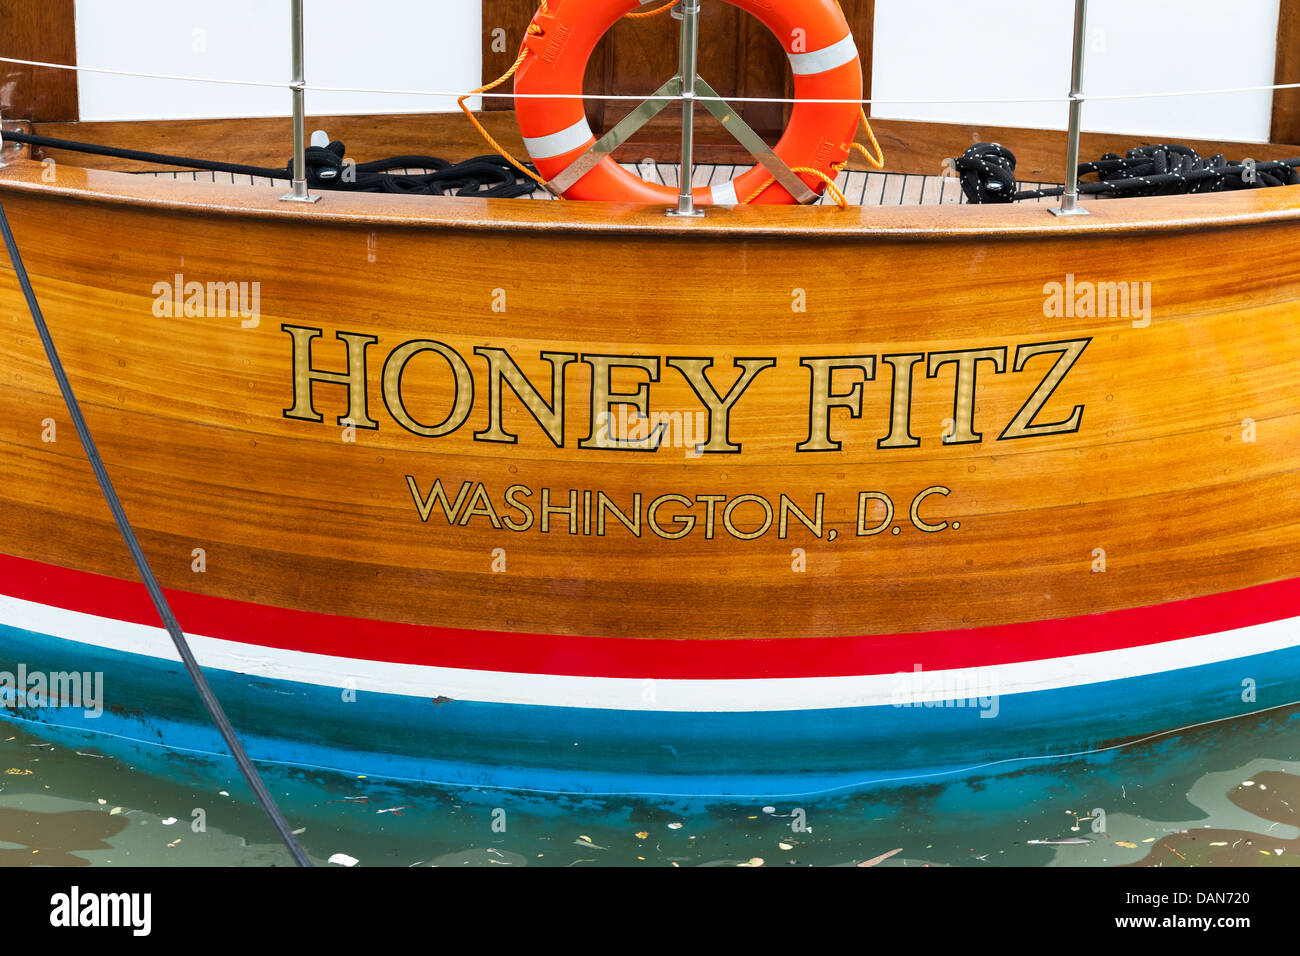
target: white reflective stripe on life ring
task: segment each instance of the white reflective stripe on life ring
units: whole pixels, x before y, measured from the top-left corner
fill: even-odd
[[[523,141],[528,154],[535,160],[543,160],[563,155],[584,146],[594,137],[588,122],[585,117],[568,128],[548,135],[532,138],[524,137]]]
[[[736,193],[734,180],[732,180],[721,184],[713,185],[711,189],[712,200],[715,205],[722,206],[735,206],[740,204]]]
[[[788,54],[793,74],[798,75],[813,75],[823,73],[857,60],[858,52],[852,34],[848,34],[840,41],[816,51]]]

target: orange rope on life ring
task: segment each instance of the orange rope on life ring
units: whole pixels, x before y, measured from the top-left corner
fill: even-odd
[[[818,194],[832,184],[846,162],[862,115],[863,76],[858,53],[848,24],[836,0],[724,0],[761,20],[784,46],[793,71],[795,103],[788,126],[773,151]],[[556,94],[557,99],[522,97],[516,101],[516,114],[526,148],[542,178],[553,179],[595,143],[581,97],[585,68],[598,41],[624,15],[660,0],[547,0],[531,21],[515,71],[516,94]],[[643,180],[607,156],[564,193],[565,198],[650,203],[675,202],[678,189]],[[796,200],[759,164],[727,183],[693,190],[696,204],[792,203]],[[837,103],[805,102],[820,99],[849,101]]]

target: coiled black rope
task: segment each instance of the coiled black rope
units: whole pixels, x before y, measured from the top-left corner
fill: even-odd
[[[387,193],[471,196],[490,198],[513,198],[528,195],[537,188],[535,183],[520,174],[504,157],[497,155],[478,156],[460,163],[426,155],[408,155],[361,163],[345,162],[345,145],[338,140],[325,147],[308,147],[305,152],[307,184],[313,189]],[[293,179],[292,159],[285,167],[275,168],[223,162],[65,140],[18,132],[4,132],[4,140],[39,147],[114,157],[134,161],[275,179]],[[392,171],[407,168],[426,168],[433,172],[406,174]]]
[[[1124,157],[1108,152],[1100,160],[1079,165],[1079,194],[1129,197],[1217,192],[1300,184],[1300,157],[1266,162],[1227,160],[1222,153],[1203,158],[1189,147],[1172,143],[1131,148]],[[1065,186],[1015,191],[1015,155],[998,143],[977,143],[952,162],[969,203],[999,203],[1062,196]],[[1097,181],[1082,182],[1083,176],[1096,174]]]
[[[488,198],[513,198],[531,194],[537,187],[533,181],[524,177],[500,155],[483,155],[454,164],[440,158],[422,155],[408,155],[361,163],[344,162],[345,145],[337,139],[325,147],[310,147],[305,151],[308,187],[373,192],[436,195],[478,196]],[[392,172],[408,168],[427,168],[434,172],[409,174]],[[287,171],[292,178],[292,160]]]
[[[58,354],[24,265],[2,204],[0,202],[0,229],[13,267],[62,395],[99,486],[158,613],[171,637],[202,700],[259,804],[299,866],[308,867],[314,866],[297,840],[242,746],[220,703],[209,686],[199,666],[141,547],[104,465]]]

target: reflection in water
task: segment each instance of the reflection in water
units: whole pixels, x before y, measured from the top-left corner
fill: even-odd
[[[1211,826],[1177,833],[1157,842],[1147,857],[1137,865],[1186,866],[1294,866],[1300,858],[1300,829],[1300,774],[1266,770],[1255,774],[1235,786],[1228,794],[1229,801],[1253,816],[1273,823],[1259,830],[1230,830]],[[1292,835],[1288,840],[1279,830],[1289,831]]]
[[[76,855],[77,851],[106,850],[110,848],[109,840],[127,827],[124,818],[90,810],[74,810],[58,812],[37,812],[3,806],[0,810],[0,843],[17,844],[22,848],[0,847],[0,866],[90,866],[92,860]]]
[[[402,866],[736,866],[941,866],[1300,865],[1300,708],[1289,708],[1090,756],[1024,768],[997,776],[937,782],[809,801],[697,806],[622,798],[565,798],[552,795],[456,790],[303,769],[263,767],[266,780],[314,861]],[[211,761],[141,748],[120,760],[96,755],[93,740],[74,746],[51,745],[12,729],[0,748],[0,844],[0,864],[284,865],[289,860],[230,761]]]

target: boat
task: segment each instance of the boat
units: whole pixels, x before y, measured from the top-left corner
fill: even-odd
[[[125,511],[207,678],[255,763],[486,790],[728,800],[841,792],[1019,770],[1300,702],[1300,185],[1179,195],[1000,204],[967,203],[954,177],[936,173],[977,141],[1013,144],[1029,185],[1072,183],[1070,158],[1126,148],[1133,137],[1005,130],[872,120],[894,164],[878,173],[858,158],[836,171],[849,202],[692,208],[689,187],[671,217],[662,203],[378,195],[184,172],[145,176],[138,161],[5,141],[0,197],[55,342]],[[107,509],[12,270],[0,278],[0,716],[47,739],[152,750],[182,761],[225,752]],[[284,153],[284,121],[12,122],[4,131],[263,164]],[[464,160],[483,151],[459,114],[310,118],[361,157],[434,139]],[[1280,161],[1300,147],[1192,142],[1197,151]],[[505,150],[524,155],[511,113],[477,116]],[[702,175],[727,175],[736,151],[701,136]],[[675,187],[671,150],[656,168]]]

